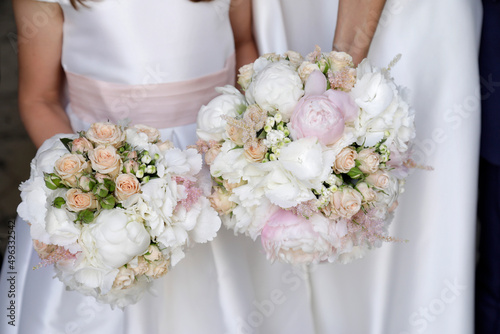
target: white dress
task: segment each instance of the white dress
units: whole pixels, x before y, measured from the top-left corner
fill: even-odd
[[[476,217],[476,183],[478,155],[480,103],[477,59],[481,19],[481,2],[476,0],[388,0],[368,56],[377,66],[386,67],[394,56],[401,53],[403,57],[391,72],[398,83],[409,87],[412,93],[412,103],[416,110],[417,139],[415,149],[417,162],[434,167],[434,171],[415,170],[409,178],[390,231],[393,236],[408,240],[407,243],[387,243],[364,258],[348,265],[325,264],[312,267],[310,275],[315,328],[317,334],[347,333],[380,334],[430,333],[437,334],[449,333],[464,334],[473,333],[473,307]],[[338,2],[329,0],[253,0],[258,42],[261,52],[283,52],[289,48],[305,54],[313,50],[316,43],[326,51],[331,50]],[[275,13],[270,21],[270,11]]]
[[[76,12],[66,0],[45,0],[60,3],[64,14],[62,64],[67,76],[69,91],[68,113],[74,130],[85,130],[92,121],[118,120],[123,118],[161,128],[163,139],[169,139],[182,148],[196,142],[194,119],[201,105],[216,95],[214,87],[234,82],[234,48],[229,16],[229,0],[196,3],[186,0],[118,0],[88,1],[89,8],[81,7]],[[302,302],[297,306],[294,301],[308,299],[305,284],[297,286],[298,274],[283,264],[271,267],[259,251],[260,245],[244,237],[237,237],[222,228],[215,242],[195,246],[179,264],[164,277],[155,281],[151,291],[136,305],[114,310],[74,291],[66,291],[62,283],[55,279],[52,268],[30,269],[41,261],[33,250],[27,223],[18,218],[15,231],[16,260],[14,268],[3,267],[0,286],[2,317],[0,334],[47,334],[78,333],[83,334],[226,333],[311,333],[312,320],[308,303]],[[4,314],[13,302],[14,308],[12,326]],[[11,274],[15,281],[15,296],[9,297]]]

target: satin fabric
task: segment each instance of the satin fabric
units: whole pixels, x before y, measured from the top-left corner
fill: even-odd
[[[138,304],[114,310],[74,291],[66,291],[63,285],[55,278],[51,267],[31,270],[40,261],[33,250],[27,223],[18,218],[16,226],[16,299],[1,298],[0,307],[5,311],[12,299],[16,304],[16,326],[11,326],[5,321],[0,322],[0,334],[45,333],[130,334],[172,333],[176,334],[249,333],[314,333],[314,327],[309,305],[309,278],[305,268],[295,268],[279,263],[272,265],[266,260],[259,243],[221,228],[217,238],[211,243],[196,245],[176,267],[163,278],[155,280],[150,290]],[[64,14],[63,65],[68,75],[71,94],[76,101],[87,94],[84,90],[90,87],[94,94],[103,95],[101,99],[89,98],[87,106],[83,100],[77,108],[102,110],[94,115],[98,118],[110,116],[105,111],[108,94],[120,96],[120,89],[142,90],[150,83],[174,85],[175,89],[192,84],[192,100],[202,104],[196,95],[198,87],[192,82],[223,70],[228,58],[235,52],[228,15],[229,0],[217,0],[207,3],[193,3],[187,0],[156,0],[92,1],[89,8],[72,9],[67,0],[60,0]],[[196,142],[195,123],[161,129],[162,138],[172,140],[176,146],[183,148]],[[74,112],[71,95],[67,111],[75,131],[86,130],[93,118],[83,119]],[[161,125],[162,119],[150,118],[147,122],[142,122],[141,102],[146,106],[151,102],[146,97],[143,101],[131,100],[138,103],[136,120],[153,126]],[[9,288],[8,271],[3,269],[0,285],[0,295],[6,296]],[[159,96],[155,103],[167,105],[178,98],[177,94],[166,94],[163,101]],[[70,84],[75,77],[84,82],[84,86]],[[221,82],[210,81],[213,88]],[[182,92],[189,95],[189,89]]]
[[[197,78],[180,82],[160,83],[141,85],[119,84],[93,79],[74,73],[66,72],[71,109],[78,118],[89,123],[108,120],[115,123],[126,118],[130,120],[130,124],[147,124],[160,128],[173,127],[195,123],[200,106],[206,104],[219,94],[214,88],[233,82],[235,75],[235,58],[234,53],[227,61],[224,68],[214,73]]]
[[[414,170],[408,181],[389,234],[409,242],[387,243],[364,258],[348,265],[326,264],[311,267],[311,309],[314,315],[315,333],[327,334],[336,333],[392,334],[419,333],[473,333],[473,305],[476,219],[475,215],[477,168],[479,149],[479,79],[477,65],[478,46],[481,20],[481,3],[474,0],[388,0],[368,56],[377,66],[386,67],[397,54],[402,53],[401,59],[391,72],[397,83],[407,86],[411,92],[411,101],[416,110],[417,138],[415,148],[415,158],[419,164],[433,166],[434,171]],[[307,54],[317,43],[326,51],[331,50],[333,31],[322,27],[335,21],[337,1],[280,0],[254,0],[256,25],[266,26],[268,34],[257,35],[261,52],[283,52],[289,48]],[[274,23],[267,20],[270,16],[266,5],[271,2],[270,8],[280,8],[281,18]]]

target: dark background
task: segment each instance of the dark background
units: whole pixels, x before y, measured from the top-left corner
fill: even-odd
[[[18,185],[29,177],[29,164],[35,153],[35,148],[29,139],[19,118],[17,106],[17,85],[18,81],[17,56],[17,35],[12,10],[12,0],[0,0],[0,255],[3,257],[7,239],[9,220],[13,221],[16,216],[16,208],[20,201]]]

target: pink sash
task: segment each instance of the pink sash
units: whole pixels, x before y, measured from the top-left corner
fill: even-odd
[[[205,104],[218,95],[214,88],[234,83],[235,73],[235,58],[234,53],[226,62],[225,67],[220,71],[194,79],[178,82],[138,85],[119,84],[106,82],[89,78],[75,73],[66,72],[69,91],[69,96],[72,112],[83,121],[90,123],[108,120],[115,123],[126,118],[130,119],[132,124],[143,124],[155,127],[160,129],[196,123],[197,114],[201,106]]]

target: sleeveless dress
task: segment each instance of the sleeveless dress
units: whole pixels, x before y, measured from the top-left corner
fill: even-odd
[[[66,108],[74,131],[85,130],[92,122],[109,120],[114,122],[124,119],[160,128],[164,140],[169,139],[182,148],[195,142],[196,115],[200,107],[216,96],[215,87],[234,83],[234,44],[229,18],[229,0],[195,3],[188,0],[116,0],[88,1],[89,8],[84,7],[74,10],[68,0],[42,0],[59,3],[64,13],[62,63],[66,74],[69,102]],[[214,242],[196,245],[166,276],[154,281],[151,289],[137,304],[114,310],[74,291],[66,291],[50,267],[32,270],[40,261],[32,246],[28,224],[18,218],[15,229],[16,245],[15,269],[3,268],[0,286],[0,306],[4,311],[14,302],[14,327],[2,319],[0,323],[0,334],[44,333],[49,334],[77,333],[84,334],[143,334],[166,333],[182,334],[271,333],[313,333],[312,314],[310,310],[308,278],[301,269],[281,264],[270,265],[261,250],[260,244],[242,236],[236,236],[222,227]],[[11,274],[15,281],[15,298],[6,298],[9,292]]]
[[[391,70],[396,82],[409,88],[416,113],[417,138],[415,145],[415,159],[421,164],[434,167],[433,171],[415,170],[409,177],[390,231],[391,235],[409,241],[404,243],[386,243],[363,258],[347,265],[323,264],[311,267],[311,307],[314,313],[316,334],[345,333],[384,334],[430,333],[473,333],[473,307],[475,255],[477,164],[479,153],[480,95],[477,61],[481,18],[481,2],[476,0],[388,0],[386,4],[368,56],[376,66],[386,67],[397,54],[402,53],[402,58]],[[254,0],[254,14],[259,52],[283,52],[290,49],[306,54],[317,44],[325,51],[331,50],[335,27],[338,1],[278,0]]]

